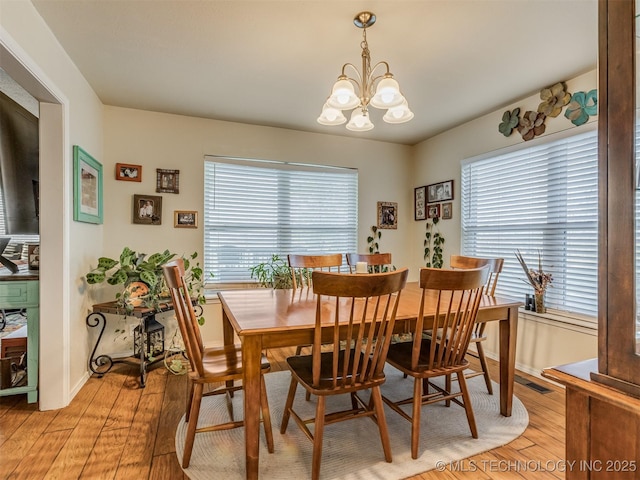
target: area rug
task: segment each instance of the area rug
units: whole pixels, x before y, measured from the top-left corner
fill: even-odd
[[[410,459],[410,423],[385,406],[385,412],[390,434],[393,462],[385,462],[377,426],[368,417],[329,425],[325,428],[321,470],[321,479],[367,480],[372,479],[401,479],[435,468],[437,462],[449,462],[466,458],[508,443],[523,433],[529,422],[527,410],[517,398],[513,399],[512,416],[507,418],[499,415],[499,386],[494,383],[494,396],[487,393],[483,377],[479,376],[468,380],[479,435],[479,439],[472,439],[463,407],[453,404],[448,408],[442,403],[423,406],[419,454],[418,460]],[[266,381],[274,435],[275,453],[268,455],[264,433],[261,427],[260,466],[260,479],[299,480],[310,478],[312,445],[292,419],[284,436],[278,432],[290,380],[290,373],[285,371],[266,374]],[[244,428],[196,434],[190,466],[183,471],[191,480],[221,479],[232,480],[245,478]],[[387,381],[382,387],[384,395],[395,400],[411,396],[413,382],[411,378],[405,379],[399,371],[388,366],[385,370]],[[228,420],[227,405],[223,395],[203,398],[199,424],[217,423]],[[303,415],[313,416],[315,400],[305,401],[303,388],[298,387],[294,408]],[[183,417],[178,426],[176,436],[176,448],[178,459],[182,459],[186,425]],[[350,404],[348,396],[329,397],[326,411],[334,408]],[[242,393],[234,395],[233,406],[236,416],[242,417]]]

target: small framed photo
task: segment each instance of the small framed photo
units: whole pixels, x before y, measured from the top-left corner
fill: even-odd
[[[74,177],[73,181],[74,199],[74,220],[77,221],[98,224],[103,224],[103,168],[101,164],[81,148],[77,145],[73,147],[73,156],[74,162],[73,167]]]
[[[427,186],[427,203],[433,203],[453,200],[453,180],[448,180],[448,181],[432,184]]]
[[[39,248],[39,244],[28,244],[28,270],[39,270],[39,257],[40,253]]]
[[[120,163],[116,163],[116,180],[137,182],[141,182],[142,178],[142,166],[138,165]]]
[[[397,212],[398,204],[395,202],[377,202],[378,218],[378,228],[385,229],[397,229]]]
[[[179,194],[179,170],[156,169],[157,175],[156,192],[161,193],[170,193]]]
[[[440,204],[435,204],[431,205],[428,205],[427,210],[427,214],[428,218],[439,218],[440,216]]]
[[[162,215],[162,196],[141,195],[135,194],[133,197],[133,223],[136,224],[157,225],[161,225]]]
[[[414,204],[415,220],[426,220],[426,193],[427,187],[425,186],[414,188]]]
[[[442,212],[442,217],[440,217],[444,220],[448,219],[452,219],[452,202],[442,203],[442,209],[441,214]]]
[[[198,211],[177,211],[177,209],[174,213],[174,228],[197,228],[197,219]]]

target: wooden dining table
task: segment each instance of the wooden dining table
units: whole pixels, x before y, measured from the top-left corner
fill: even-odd
[[[223,308],[223,331],[225,344],[233,344],[237,335],[242,342],[246,465],[246,479],[257,479],[259,474],[260,411],[260,362],[263,349],[313,344],[313,334],[315,325],[316,303],[312,288],[294,290],[262,289],[223,291],[218,293]],[[478,314],[478,322],[499,321],[500,409],[501,415],[511,416],[514,381],[518,308],[522,303],[511,299],[484,296]],[[422,291],[417,282],[410,282],[401,293],[396,319],[395,332],[409,332],[418,314]],[[425,327],[433,320],[432,299],[428,296],[425,305]],[[327,342],[332,332],[327,330]]]

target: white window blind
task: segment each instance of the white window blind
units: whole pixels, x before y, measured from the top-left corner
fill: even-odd
[[[204,245],[204,269],[214,273],[213,283],[250,282],[250,267],[270,259],[274,253],[285,259],[288,253],[315,254],[355,252],[357,247],[357,212],[358,178],[357,170],[342,168],[231,159],[207,156],[205,160]]]
[[[462,168],[462,251],[467,255],[486,257],[503,257],[506,261],[495,293],[524,300],[525,293],[533,293],[531,287],[523,281],[524,273],[513,253],[519,248],[530,268],[538,269],[538,251],[542,252],[543,270],[552,272],[554,280],[545,297],[547,308],[587,315],[596,323],[597,307],[598,212],[597,131],[588,132],[475,161],[464,162]]]

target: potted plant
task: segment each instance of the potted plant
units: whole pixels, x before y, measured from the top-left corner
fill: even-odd
[[[97,267],[85,275],[88,284],[99,284],[106,281],[110,285],[123,285],[123,291],[116,294],[116,301],[123,309],[126,314],[131,314],[134,308],[140,306],[149,308],[159,311],[162,303],[166,303],[169,297],[168,292],[165,287],[162,267],[177,255],[167,250],[149,255],[133,251],[129,247],[125,247],[117,260],[106,257],[99,257]],[[193,261],[197,258],[197,251],[187,257],[183,257],[185,268],[185,279],[192,297],[196,299],[199,304],[205,304],[202,279],[203,271],[199,264]],[[198,322],[203,323],[202,316]]]
[[[278,289],[283,289],[292,288],[292,280],[290,268],[285,260],[274,254],[269,261],[260,263],[250,268],[251,278],[255,278],[263,287]]]

